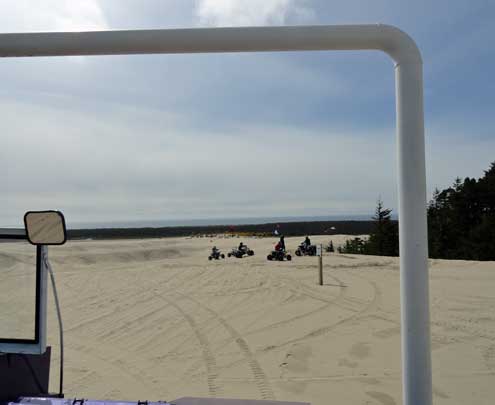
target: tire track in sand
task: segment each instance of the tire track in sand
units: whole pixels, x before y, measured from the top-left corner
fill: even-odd
[[[361,309],[355,309],[351,310],[352,314],[338,321],[323,327],[319,328],[299,337],[274,345],[270,345],[257,351],[257,353],[264,353],[297,343],[329,333],[339,327],[359,320],[368,316],[370,312],[376,310],[381,300],[382,292],[376,283],[356,274],[352,274],[352,275],[365,281],[372,286],[373,292],[373,297],[368,301],[363,301]],[[223,371],[239,364],[240,360],[238,360],[222,366]],[[252,331],[248,331],[247,334],[253,333]],[[344,300],[349,299],[344,296]]]
[[[204,287],[205,282],[203,280],[197,281],[198,286],[196,288],[185,291],[177,288],[171,288],[166,284],[166,290],[173,290],[183,295],[194,295]],[[250,298],[250,294],[238,301],[236,301],[236,295],[232,293],[228,301],[224,305],[226,312],[238,306],[242,303]],[[164,359],[172,353],[177,354],[178,350],[185,346],[187,348],[194,336],[188,336],[162,356]],[[202,323],[198,325],[204,335],[209,333],[216,327],[210,324],[209,319],[204,326],[202,321]],[[226,278],[223,276],[231,276],[232,272],[228,269],[226,269],[221,273],[221,278]],[[197,362],[191,365],[190,370],[197,370],[201,361]],[[162,284],[161,282],[155,286],[154,292],[156,293],[158,288],[162,289]],[[243,278],[249,276],[246,272]],[[215,276],[218,277],[218,272]],[[230,342],[231,338],[227,341]],[[231,277],[229,278],[233,279],[235,278]],[[233,305],[234,301],[236,305]]]
[[[324,305],[310,311],[294,316],[290,318],[273,323],[266,326],[251,330],[249,330],[250,325],[246,328],[250,331],[244,335],[251,335],[280,327],[308,317],[317,313],[324,311],[330,307],[335,305],[338,306],[340,302],[344,302],[346,298],[347,288],[341,280],[335,277],[330,275],[331,278],[339,284],[339,293],[334,299],[324,299],[309,292],[309,288],[302,287],[300,282],[289,277],[279,278],[287,285],[288,290],[325,303]],[[259,322],[260,318],[257,318],[255,321],[251,322],[251,325]]]
[[[373,296],[371,300],[362,303],[364,304],[360,309],[352,311],[352,315],[346,317],[338,321],[312,331],[303,335],[275,345],[270,345],[258,351],[261,352],[267,352],[287,346],[324,335],[340,327],[367,317],[373,311],[377,309],[379,304],[381,301],[382,291],[374,281],[369,280],[364,277],[354,274],[352,276],[362,279],[372,286],[373,290]],[[227,369],[240,363],[238,361],[234,361],[222,367],[222,369]]]
[[[94,347],[86,347],[87,342],[76,337],[70,338],[76,343],[72,342],[67,347],[69,351],[79,353],[84,357],[91,358],[93,363],[97,365],[95,372],[87,373],[80,378],[79,381],[75,378],[75,382],[79,383],[86,378],[92,377],[100,378],[104,375],[106,370],[111,369],[115,370],[117,374],[128,380],[130,384],[137,382],[148,389],[152,393],[154,388],[149,383],[149,379],[146,375],[145,370],[135,368],[135,364],[133,367],[127,367],[123,361],[119,360],[115,360],[115,356],[106,357],[109,355],[108,350],[106,350],[106,354],[103,354],[99,351],[94,349]]]
[[[374,295],[372,299],[362,308],[351,315],[331,324],[312,331],[300,337],[292,339],[278,345],[265,348],[264,351],[270,351],[274,349],[297,343],[307,339],[321,336],[335,329],[340,326],[356,321],[365,317],[372,311],[377,309],[382,297],[382,291],[375,282],[356,275],[355,276],[368,282],[373,288]]]
[[[174,301],[164,296],[157,294],[152,288],[148,288],[146,292],[151,292],[154,296],[167,303],[178,311],[187,322],[191,328],[199,343],[201,349],[203,360],[205,364],[207,375],[207,382],[209,394],[213,396],[217,396],[221,395],[222,391],[221,387],[217,384],[218,374],[216,360],[212,352],[207,338],[202,332],[200,327],[188,312],[186,311]]]
[[[177,292],[174,293],[197,304],[201,308],[209,313],[225,328],[239,348],[247,363],[254,377],[255,383],[261,395],[263,400],[276,400],[273,391],[266,375],[246,341],[235,328],[231,325],[215,311],[192,297],[187,296]]]
[[[170,350],[163,356],[164,358],[170,355],[170,353],[175,353],[184,347],[190,344],[190,338],[188,337],[184,339]],[[204,334],[207,334],[214,331],[216,326],[210,323],[210,318],[202,322],[199,326]],[[228,303],[223,305],[227,313],[233,306],[230,301]],[[246,301],[251,298],[248,296],[240,301],[236,302],[236,305],[240,305]],[[188,370],[196,370],[198,366],[197,364],[192,364]],[[224,344],[219,345],[222,347],[227,344],[233,339],[230,338],[225,340]]]

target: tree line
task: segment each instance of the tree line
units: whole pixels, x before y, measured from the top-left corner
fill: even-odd
[[[495,260],[495,161],[480,179],[466,177],[463,181],[458,177],[452,186],[441,191],[437,189],[427,207],[429,257],[434,258],[474,260]],[[383,202],[379,199],[373,218],[373,229],[368,239],[354,238],[338,249],[342,253],[350,253],[389,256],[395,256],[399,255],[398,222],[391,219],[391,210],[383,207]]]
[[[188,226],[133,228],[115,228],[93,229],[74,229],[68,230],[69,239],[116,239],[176,237],[221,234],[248,234],[257,235],[261,234],[272,235],[275,229],[287,236],[323,235],[344,234],[356,235],[365,234],[369,234],[372,230],[373,225],[371,220],[367,221],[324,221],[290,222],[270,223],[262,224],[228,225]]]

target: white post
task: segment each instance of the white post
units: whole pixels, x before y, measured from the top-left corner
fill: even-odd
[[[425,175],[422,66],[421,55],[414,41],[406,34],[395,27],[377,24],[371,25],[219,28],[84,32],[0,34],[0,57],[131,54],[284,51],[323,50],[380,50],[387,53],[396,63],[397,142],[398,146],[401,296],[403,370],[403,389],[404,405],[431,405],[431,381],[427,249],[426,204],[426,184]]]
[[[323,284],[323,264],[322,259],[323,253],[322,255],[323,250],[322,248],[322,244],[320,244],[319,248],[318,261],[319,281],[319,285],[322,286]]]
[[[410,63],[396,66],[398,175],[399,189],[400,274],[403,376],[403,397],[405,405],[430,404],[432,395],[429,305],[429,285],[427,241],[425,155],[424,139],[422,67],[421,63]]]

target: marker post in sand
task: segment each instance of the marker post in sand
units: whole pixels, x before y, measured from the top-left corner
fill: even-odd
[[[403,31],[388,25],[366,25],[265,27],[247,27],[140,30],[75,32],[8,33],[0,34],[0,57],[24,57],[94,55],[247,52],[375,50],[388,54],[394,62],[396,83],[396,119],[399,210],[401,316],[403,372],[403,405],[431,405],[432,399],[428,262],[426,208],[426,188],[423,95],[423,70],[421,54],[415,42]]]
[[[323,250],[322,245],[321,243],[317,248],[318,266],[319,281],[319,285],[322,286],[323,284],[323,271],[322,254]]]

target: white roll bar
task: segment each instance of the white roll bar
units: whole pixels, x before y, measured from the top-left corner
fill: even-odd
[[[402,330],[403,392],[404,405],[431,405],[432,398],[429,305],[429,285],[427,261],[426,188],[425,167],[423,95],[422,64],[420,52],[412,39],[399,29],[386,25],[344,25],[336,26],[254,27],[115,31],[0,34],[0,57],[140,54],[283,51],[338,50],[379,50],[387,53],[395,61],[397,128],[400,241],[401,305]]]

